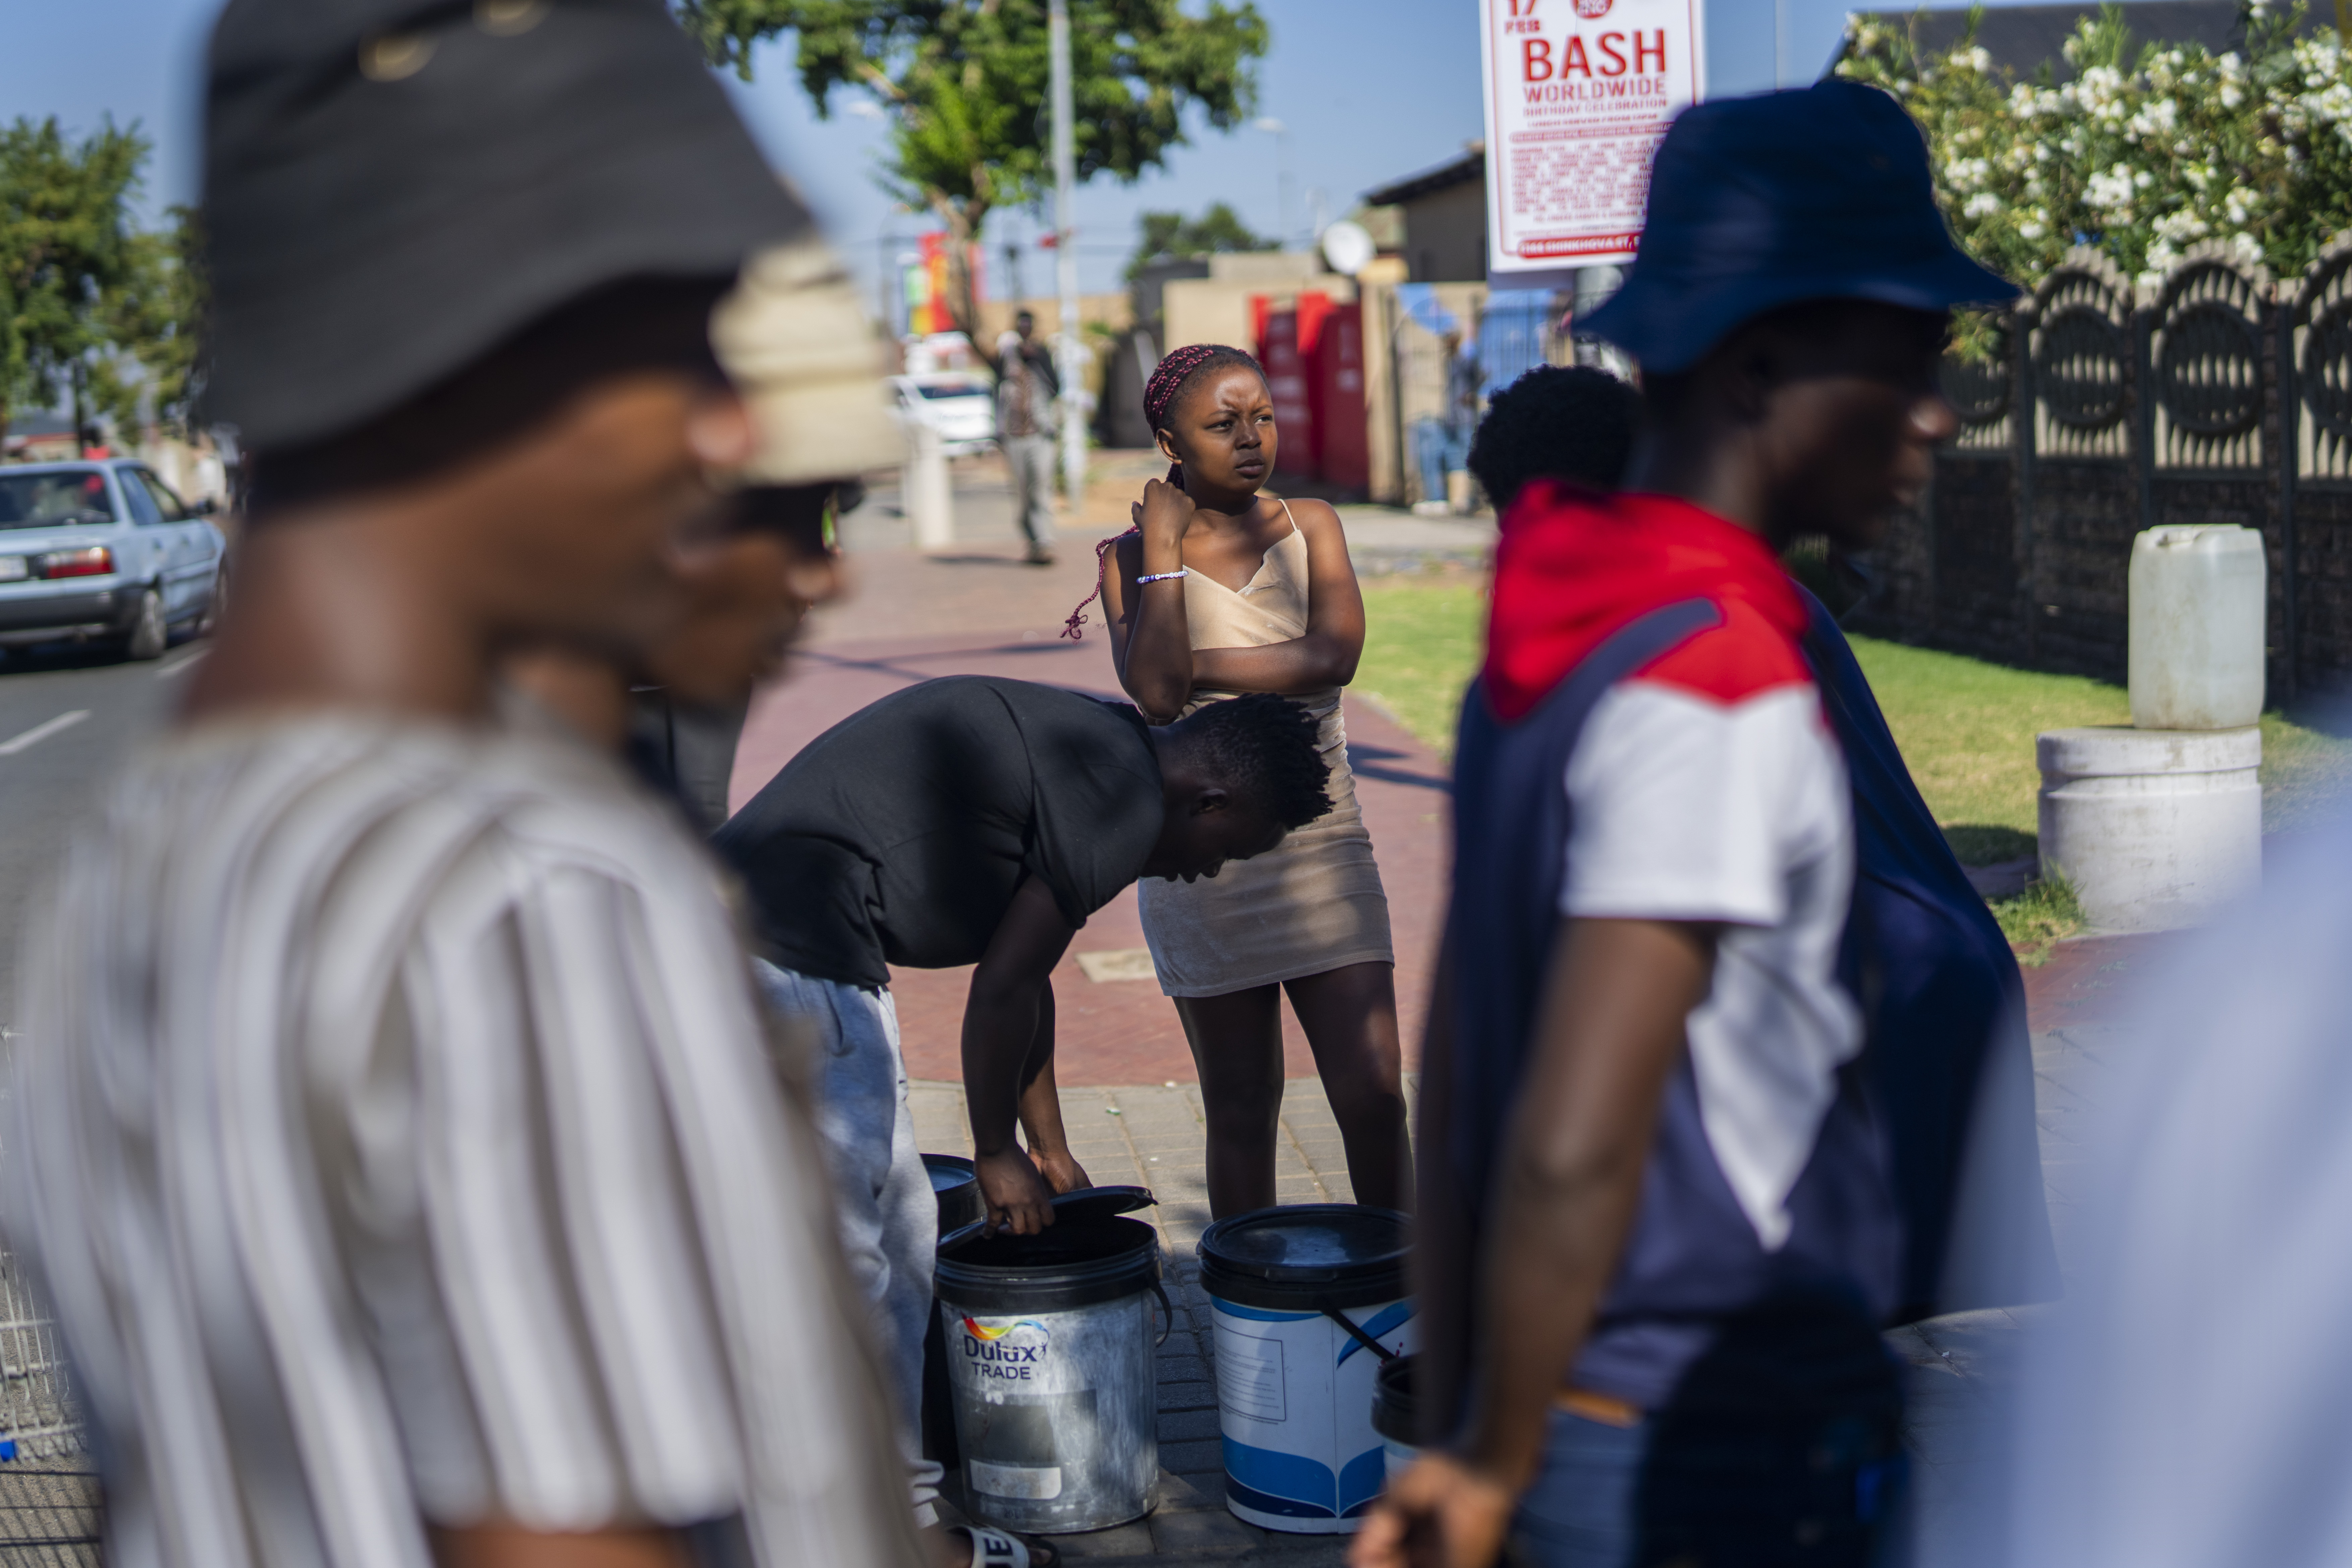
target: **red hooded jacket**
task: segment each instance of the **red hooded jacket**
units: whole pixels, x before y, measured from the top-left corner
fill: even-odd
[[[1484,684],[1495,715],[1507,724],[1524,718],[1580,661],[1621,628],[1654,610],[1697,597],[1716,603],[1724,624],[1691,637],[1636,672],[1634,679],[1664,681],[1721,702],[1738,701],[1776,686],[1813,681],[1799,642],[1808,625],[1803,601],[1769,545],[1751,531],[1678,498],[1646,494],[1600,495],[1554,479],[1528,483],[1505,514],[1497,550]]]

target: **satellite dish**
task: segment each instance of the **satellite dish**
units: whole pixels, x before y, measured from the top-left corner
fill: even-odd
[[[1374,240],[1364,227],[1351,221],[1341,220],[1329,225],[1321,235],[1321,247],[1325,259],[1335,271],[1353,278],[1374,258],[1377,249]]]

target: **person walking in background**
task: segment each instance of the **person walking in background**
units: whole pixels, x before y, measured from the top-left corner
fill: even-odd
[[[1055,447],[1060,385],[1047,348],[1035,341],[1034,314],[1024,309],[1015,315],[1013,331],[1000,337],[998,347],[997,422],[999,444],[1011,476],[1016,520],[1027,542],[1026,560],[1032,564],[1050,564],[1055,561]]]
[[[1425,1058],[1418,1245],[1428,1451],[1377,1505],[1350,1553],[1356,1568],[1485,1568],[1512,1535],[1524,1561],[1548,1565],[1867,1564],[1901,1487],[1900,1380],[1878,1335],[1906,1295],[1903,1204],[1868,1083],[1855,1067],[1865,1019],[1838,971],[1853,889],[1854,800],[1804,647],[1809,610],[1775,553],[1802,533],[1860,548],[1926,483],[1933,447],[1958,428],[1937,379],[1950,308],[2016,295],[1953,246],[1934,201],[1924,139],[1897,102],[1873,89],[1838,82],[1685,110],[1656,153],[1647,224],[1631,279],[1589,325],[1642,363],[1646,423],[1625,495],[1609,499],[1536,481],[1517,497],[1499,544],[1487,659],[1465,704],[1456,772],[1455,887]]]
[[[1402,1207],[1410,1184],[1389,913],[1370,840],[1354,796],[1339,700],[1363,648],[1364,611],[1338,513],[1324,501],[1289,502],[1260,493],[1275,464],[1277,436],[1270,394],[1257,362],[1235,348],[1195,344],[1164,356],[1147,385],[1143,405],[1172,468],[1168,479],[1148,481],[1134,529],[1104,552],[1099,585],[1120,682],[1152,722],[1165,724],[1236,692],[1272,692],[1314,717],[1331,774],[1331,813],[1213,883],[1139,889],[1140,915],[1160,984],[1176,1003],[1199,1071],[1207,1121],[1207,1173],[1213,1213],[1220,1216],[1272,1205],[1284,1061],[1279,1008],[1286,990],[1308,1041],[1341,1133],[1357,1200],[1381,1207]]]
[[[1414,423],[1414,449],[1422,483],[1422,495],[1412,510],[1420,515],[1446,515],[1469,510],[1466,498],[1455,498],[1450,476],[1465,470],[1473,433],[1479,420],[1480,367],[1475,346],[1456,328],[1444,334],[1444,408],[1439,416],[1423,416]]]
[[[68,850],[54,910],[29,952],[4,1180],[8,1239],[57,1306],[103,1464],[111,1563],[172,1564],[831,1563],[910,1568],[920,1563],[862,1309],[844,1273],[820,1152],[790,1073],[780,1079],[715,868],[683,826],[605,756],[497,718],[497,659],[511,647],[576,643],[633,658],[667,638],[681,604],[668,553],[724,513],[711,478],[751,455],[751,425],[711,353],[709,312],[753,250],[822,247],[677,25],[653,2],[490,9],[409,0],[231,0],[211,37],[204,190],[214,407],[257,456],[237,596],[171,733],[132,763]]]

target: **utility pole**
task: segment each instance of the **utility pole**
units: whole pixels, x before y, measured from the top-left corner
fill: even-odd
[[[1276,117],[1263,116],[1253,121],[1253,128],[1273,136],[1276,142],[1277,164],[1277,214],[1275,236],[1278,248],[1288,248],[1293,239],[1290,225],[1291,177],[1287,149],[1287,130],[1286,122]]]
[[[1066,489],[1074,512],[1082,503],[1086,471],[1086,429],[1081,409],[1080,330],[1074,216],[1075,143],[1071,43],[1067,0],[1049,0],[1050,81],[1053,153],[1055,192],[1056,274],[1060,322],[1057,369],[1063,401],[1062,437]]]

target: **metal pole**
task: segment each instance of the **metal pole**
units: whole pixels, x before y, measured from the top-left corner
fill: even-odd
[[[1070,27],[1066,0],[1051,0],[1049,11],[1050,81],[1053,151],[1055,193],[1056,275],[1061,330],[1056,359],[1063,402],[1062,430],[1066,491],[1074,511],[1082,504],[1086,470],[1086,435],[1079,374],[1080,328],[1074,217],[1075,146]]]

